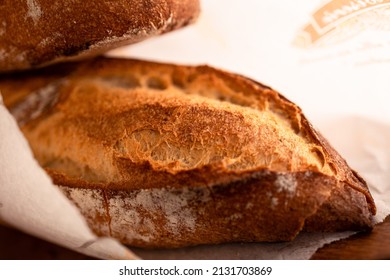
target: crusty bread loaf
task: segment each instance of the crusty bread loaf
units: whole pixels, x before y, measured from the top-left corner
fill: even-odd
[[[101,0],[97,1],[85,0],[64,0],[54,2],[50,0],[5,0],[0,2],[0,72],[11,71],[43,66],[54,62],[101,54],[112,48],[137,42],[142,40],[186,25],[194,21],[199,13],[199,0],[119,0],[113,1]]]
[[[96,234],[113,236],[125,243],[142,247],[170,247],[238,241],[290,241],[301,231],[361,230],[370,228],[375,206],[366,184],[311,125],[297,106],[270,88],[244,77],[205,66],[195,67],[179,66],[132,60],[98,58],[93,60],[54,67],[33,73],[5,77],[0,80],[0,87],[6,104],[18,121],[37,159],[69,198],[78,206]]]

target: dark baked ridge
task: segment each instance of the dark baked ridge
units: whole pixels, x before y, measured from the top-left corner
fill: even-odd
[[[103,235],[112,235],[129,244],[146,247],[174,247],[188,245],[234,241],[272,241],[291,240],[302,230],[316,231],[365,229],[371,227],[371,215],[375,213],[375,206],[366,184],[311,126],[298,107],[270,88],[243,77],[204,66],[189,67],[130,60],[100,58],[92,61],[70,65],[58,79],[51,78],[49,84],[36,90],[26,98],[6,98],[14,95],[5,93],[5,101],[18,120],[40,164],[47,170],[54,180],[80,208],[95,231]],[[26,85],[17,85],[8,79],[0,82],[3,88],[12,88],[13,92],[27,92],[28,84],[36,86],[39,76],[26,80]]]
[[[137,42],[184,26],[194,21],[199,13],[199,0],[127,0],[105,1],[63,0],[54,2],[50,0],[3,0],[0,5],[0,72],[12,71],[44,66],[55,62],[89,56],[94,56],[104,53],[113,48]]]

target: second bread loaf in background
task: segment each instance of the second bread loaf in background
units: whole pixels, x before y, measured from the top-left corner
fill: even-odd
[[[137,42],[184,26],[195,21],[199,14],[199,0],[117,0],[113,1],[101,0],[97,1],[85,0],[64,0],[60,1],[44,0],[5,0],[0,2],[0,73],[39,67],[61,61],[78,59],[98,55],[117,47]]]

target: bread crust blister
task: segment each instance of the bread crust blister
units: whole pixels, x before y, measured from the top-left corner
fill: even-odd
[[[15,76],[3,78],[0,83],[6,104],[17,119],[38,161],[71,200],[78,206],[96,234],[113,236],[127,244],[142,247],[172,247],[240,241],[290,241],[301,231],[363,230],[371,228],[375,205],[364,180],[351,169],[344,160],[312,126],[302,113],[300,108],[270,88],[247,78],[206,66],[192,67],[122,59],[98,58],[93,60],[70,64],[60,70],[43,70],[53,74],[45,80],[39,73],[23,74],[24,83],[20,84]]]

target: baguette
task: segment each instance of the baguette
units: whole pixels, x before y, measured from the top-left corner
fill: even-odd
[[[56,62],[67,60],[72,60],[104,53],[110,49],[129,44],[182,27],[194,21],[199,13],[199,0],[120,0],[112,1],[102,0],[96,1],[86,0],[64,0],[55,2],[48,0],[5,0],[0,2],[0,72],[20,70],[42,66]]]
[[[80,209],[90,226],[98,235],[114,237],[129,245],[148,248],[170,248],[202,244],[212,244],[228,242],[292,241],[300,231],[327,231],[366,230],[372,228],[372,218],[376,210],[373,199],[365,182],[312,126],[302,113],[300,108],[272,89],[242,76],[205,66],[191,67],[123,59],[97,58],[88,61],[49,68],[38,72],[3,77],[0,82],[5,104],[16,118],[38,161],[62,190]]]

